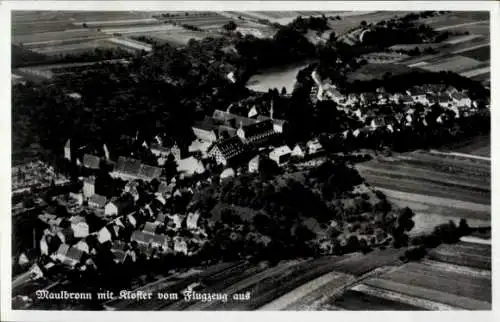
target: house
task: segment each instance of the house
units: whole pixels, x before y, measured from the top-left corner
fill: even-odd
[[[274,161],[280,166],[285,164],[289,161],[291,154],[291,150],[287,145],[283,145],[272,150],[269,154],[269,158]]]
[[[160,213],[156,218],[155,222],[159,224],[165,224],[166,218],[167,220],[167,215],[163,213]]]
[[[257,120],[250,118],[241,116],[224,111],[220,110],[215,110],[212,116],[212,120],[213,119],[215,123],[228,126],[236,129],[241,123],[244,126],[254,124],[258,122]]]
[[[384,127],[386,126],[386,122],[385,122],[384,118],[379,116],[373,119],[372,120],[370,124],[371,129],[373,130]]]
[[[93,208],[100,209],[104,208],[106,206],[107,198],[103,196],[95,194],[91,196],[88,201],[88,205]]]
[[[206,118],[202,121],[196,122],[192,127],[193,132],[196,137],[200,140],[209,142],[213,142],[217,140],[217,136],[215,130],[214,132],[215,125],[213,119],[208,117],[204,117]]]
[[[151,142],[150,149],[151,153],[158,157],[162,157],[167,158],[170,153],[170,148],[165,147],[156,142],[152,143]]]
[[[237,129],[234,128],[226,125],[219,125],[217,128],[217,134],[220,139],[226,139],[232,137],[236,135]]]
[[[70,139],[68,139],[64,147],[64,158],[69,161],[71,161],[71,144]]]
[[[220,176],[220,179],[221,181],[225,179],[233,178],[235,175],[235,171],[231,168],[225,168],[227,169],[223,170]]]
[[[262,115],[260,115],[256,118],[259,122],[268,121],[270,120],[273,124],[273,129],[275,133],[283,133],[286,125],[286,121],[285,120],[277,119]]]
[[[139,170],[138,178],[141,179],[145,181],[151,181],[151,180],[160,178],[160,177],[162,173],[163,169],[158,167],[142,164]]]
[[[69,194],[69,198],[77,204],[75,205],[81,206],[83,203],[83,194],[79,193],[75,193],[71,192]]]
[[[70,248],[70,246],[64,243],[60,245],[58,249],[54,255],[55,259],[56,259],[62,262],[65,259],[68,252]]]
[[[141,161],[126,157],[120,156],[117,161],[115,169],[109,174],[114,178],[120,178],[124,180],[128,180],[137,179],[141,168]]]
[[[453,104],[453,100],[451,99],[449,95],[445,94],[441,94],[437,96],[437,102],[441,107],[446,108],[447,108]]]
[[[407,93],[412,99],[415,103],[428,104],[427,96],[425,91],[421,89],[415,88],[417,89],[408,90]]]
[[[143,232],[151,234],[155,234],[156,230],[159,225],[159,223],[153,222],[146,222],[144,225],[142,232],[143,230]]]
[[[67,265],[73,267],[81,263],[84,253],[83,251],[76,247],[71,247],[66,254],[62,262]]]
[[[194,230],[198,228],[198,219],[199,221],[200,213],[198,212],[192,212],[187,215],[186,223],[187,229]]]
[[[208,148],[210,147],[211,143],[212,142],[204,141],[203,141],[199,139],[195,139],[190,145],[188,148],[188,152],[190,153],[199,152],[201,153],[202,157],[206,157]],[[236,131],[237,130],[234,130],[234,134]]]
[[[73,236],[76,238],[84,238],[89,235],[89,227],[84,218],[80,216],[74,216],[70,218],[71,226],[72,231],[73,229]]]
[[[221,164],[226,165],[232,160],[237,157],[241,155],[245,152],[245,147],[242,141],[239,136],[235,136],[228,139],[218,141],[213,143],[213,145],[209,148],[208,153],[209,157],[214,158],[217,164]]]
[[[104,212],[106,216],[110,216],[123,215],[128,211],[130,211],[134,205],[133,198],[130,194],[125,194],[127,195],[123,195],[120,199],[116,199],[109,202],[105,205],[105,207]]]
[[[260,157],[261,156],[257,155],[251,159],[248,164],[248,169],[249,173],[259,172]]]
[[[140,231],[134,231],[131,236],[131,241],[135,241],[138,245],[147,246],[151,245],[152,247],[156,248],[160,248],[160,247],[165,250],[168,249],[168,237],[164,235],[151,234]]]
[[[194,157],[192,156],[187,158],[177,161],[177,170],[178,172],[188,176],[191,176],[195,174],[201,174],[205,172],[205,168],[202,162]]]
[[[187,249],[187,245],[186,241],[183,238],[177,237],[174,240],[174,252],[179,253],[183,253],[181,254],[187,255],[188,251]]]
[[[406,95],[400,95],[398,98],[398,103],[406,105],[413,105],[414,103],[414,101],[410,96]]]
[[[369,92],[365,92],[367,93],[362,93],[360,96],[360,102],[365,105],[369,104],[373,104],[377,102],[377,96],[375,93]]]
[[[470,108],[472,106],[472,102],[470,98],[467,95],[457,92],[450,95],[454,103],[459,107],[466,107]]]
[[[306,143],[306,146],[308,154],[314,154],[320,152],[323,148],[322,146],[316,138],[315,140],[311,140]]]
[[[245,126],[241,124],[237,131],[237,135],[243,142],[247,144],[260,145],[266,142],[275,134],[273,121],[269,119],[261,122]]]
[[[136,227],[137,225],[137,221],[134,215],[132,214],[130,214],[126,217],[128,221],[133,227]]]
[[[303,148],[298,144],[297,143],[291,152],[291,156],[294,157],[302,158],[305,157],[305,152],[304,148]]]
[[[341,93],[335,86],[329,85],[325,85],[323,89],[324,89],[323,95],[335,102],[336,104],[343,105],[346,101],[346,96]]]
[[[83,165],[84,167],[89,169],[98,170],[100,167],[100,158],[94,155],[86,154],[84,154],[83,159]]]
[[[98,242],[102,244],[108,241],[112,241],[112,237],[111,233],[107,227],[102,227],[97,233],[97,238]]]
[[[91,253],[90,252],[90,248],[87,242],[83,240],[81,240],[76,244],[73,246],[78,249],[87,254]]]
[[[92,177],[84,178],[83,183],[83,196],[86,198],[88,198],[95,194],[95,178],[94,176],[90,176]]]

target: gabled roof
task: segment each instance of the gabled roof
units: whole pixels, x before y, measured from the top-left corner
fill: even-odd
[[[79,262],[81,259],[83,255],[83,251],[75,247],[71,247],[68,252],[67,251],[66,257],[72,260]]]
[[[157,229],[158,225],[157,223],[150,222],[146,222],[144,225],[143,229],[142,231],[147,233],[154,234],[156,231],[156,227]]]
[[[68,252],[70,247],[68,246],[70,245],[65,244],[61,244],[58,249],[57,252],[57,254],[62,256],[66,256],[66,255]]]
[[[120,156],[116,165],[116,171],[132,175],[138,175],[139,172],[141,167],[141,161],[139,160],[134,159],[121,156]]]
[[[162,173],[162,169],[158,167],[147,165],[142,165],[140,168],[139,172],[139,176],[144,179],[147,180],[151,180],[160,177]]]
[[[163,235],[150,234],[140,231],[134,231],[132,234],[131,239],[132,241],[136,241],[138,243],[146,244],[146,245],[151,243],[166,244],[168,240],[168,237]]]
[[[103,196],[97,194],[93,194],[89,199],[89,202],[95,204],[99,207],[104,207],[107,201],[107,198]]]
[[[217,147],[225,158],[228,159],[232,158],[240,154],[245,150],[245,146],[241,140],[238,136],[234,136],[234,137],[228,139],[216,141],[213,145],[209,150],[210,152],[213,148]]]
[[[84,154],[83,159],[83,163],[84,167],[92,169],[99,169],[100,162],[100,158],[94,155],[86,154]]]
[[[248,125],[243,127],[244,133],[245,131],[245,136],[247,139],[260,135],[270,134],[274,132],[273,122],[269,118],[269,120],[262,121],[254,124]]]
[[[212,130],[216,127],[215,126],[213,119],[209,117],[204,117],[206,118],[202,121],[199,121],[194,123],[193,128],[194,128],[206,131],[214,131]]]
[[[212,116],[212,119],[219,122],[225,123],[225,124],[233,127],[237,127],[241,124],[244,126],[257,123],[257,120],[250,118],[234,114],[220,110],[215,110]]]
[[[218,135],[219,137],[223,135],[225,132],[230,137],[232,137],[236,135],[236,131],[238,131],[234,128],[226,125],[220,125],[217,129],[218,131]]]
[[[275,155],[280,156],[288,154],[289,154],[293,151],[286,145],[284,145],[279,147],[278,147],[272,150],[271,153],[271,154]]]
[[[467,99],[468,97],[467,95],[457,92],[456,92],[452,94],[451,93],[451,97],[454,99],[458,100]]]
[[[170,152],[170,148],[159,145],[161,144],[156,143],[152,143],[150,146],[150,150],[156,150],[161,152],[168,153]]]

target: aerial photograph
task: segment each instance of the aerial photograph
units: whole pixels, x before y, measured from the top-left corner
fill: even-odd
[[[395,311],[492,310],[490,108],[490,11],[31,11],[11,11],[11,144],[11,272],[12,310],[143,311]]]

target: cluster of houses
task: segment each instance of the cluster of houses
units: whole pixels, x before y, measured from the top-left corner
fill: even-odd
[[[162,182],[155,192],[150,191],[140,197],[138,192],[139,180],[129,180],[120,196],[109,198],[95,194],[95,178],[85,178],[82,192],[55,197],[59,204],[68,210],[66,215],[60,215],[55,211],[45,211],[38,217],[44,226],[43,235],[39,241],[40,253],[50,259],[52,263],[59,263],[72,268],[84,270],[91,266],[96,268],[95,256],[104,249],[110,250],[116,263],[123,263],[127,260],[136,261],[139,255],[147,258],[158,257],[164,254],[178,254],[191,255],[200,249],[207,237],[200,222],[200,212],[172,213],[174,198],[193,193],[191,188],[184,189],[176,188],[175,182],[168,183]]]
[[[466,117],[477,112],[477,103],[471,99],[466,91],[460,91],[453,87],[442,84],[431,84],[413,87],[402,93],[388,93],[384,88],[380,88],[373,92],[367,92],[359,94],[352,94],[344,95],[333,85],[327,83],[323,85],[321,89],[314,87],[311,93],[311,99],[315,101],[322,100],[330,100],[336,103],[338,109],[355,117],[364,124],[364,127],[351,131],[355,137],[362,133],[366,133],[377,129],[384,128],[391,132],[406,126],[412,126],[419,120],[427,127],[426,117],[436,104],[443,109],[454,113],[455,118]],[[402,108],[394,111],[389,115],[383,115],[378,109],[384,106],[398,106]],[[436,123],[442,123],[448,116],[444,112],[436,118]],[[417,114],[416,105],[423,107]]]

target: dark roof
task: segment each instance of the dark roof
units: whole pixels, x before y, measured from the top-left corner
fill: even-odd
[[[449,102],[450,100],[450,99],[449,95],[441,94],[440,96],[439,94],[437,98],[439,102]]]
[[[234,136],[234,137],[227,139],[215,142],[209,150],[210,152],[213,148],[217,147],[225,158],[228,159],[232,158],[240,154],[244,151],[245,147],[243,143],[239,137],[238,136]]]
[[[141,165],[141,161],[136,159],[128,158],[121,156],[120,156],[116,165],[116,170],[117,172],[121,172],[132,175],[136,175],[139,173]]]
[[[211,131],[214,129],[215,125],[213,119],[209,117],[204,117],[206,118],[202,121],[195,122],[195,123],[193,126],[193,128],[195,128],[207,131]]]
[[[107,199],[106,197],[97,194],[94,194],[89,198],[89,202],[91,202],[96,204],[100,207],[104,207],[106,203]]]
[[[464,94],[457,92],[455,93],[454,93],[450,96],[452,96],[452,98],[459,100],[468,98],[468,96]]]
[[[129,194],[124,194],[123,196],[116,200],[112,201],[113,203],[117,208],[117,210],[118,214],[122,214],[125,210],[132,207],[134,203],[134,201],[133,197]]]
[[[223,135],[225,133],[227,133],[229,137],[232,137],[236,135],[236,129],[232,127],[224,125],[220,125],[218,128],[218,135],[219,137]]]
[[[161,144],[156,143],[152,143],[150,146],[150,150],[158,150],[158,151],[167,153],[170,152],[170,148],[159,145]]]
[[[148,165],[142,165],[140,168],[139,172],[139,176],[143,178],[143,179],[150,180],[160,177],[162,173],[162,169],[161,168]]]
[[[241,123],[244,126],[253,124],[257,123],[257,120],[250,118],[234,114],[220,110],[215,110],[213,114],[212,119],[215,121],[222,122],[222,123],[232,127],[239,127]]]
[[[171,193],[172,191],[172,186],[169,186],[169,183],[162,181],[159,186],[158,188],[158,192],[162,194],[167,193]]]
[[[167,215],[163,213],[161,213],[156,217],[156,221],[161,222],[159,223],[164,223],[167,217]]]
[[[269,116],[261,115],[257,116],[257,118],[259,122],[270,120],[275,124],[283,125],[286,121],[281,119],[277,119],[273,118],[272,120]]]
[[[266,120],[264,121],[249,125],[243,127],[243,129],[245,133],[245,139],[249,139],[256,136],[263,135],[268,135],[273,133],[274,129],[272,120]]]
[[[163,235],[159,235],[146,233],[141,231],[135,231],[132,233],[131,240],[135,241],[140,244],[149,244],[154,242],[160,244],[164,244],[168,241],[168,237]]]
[[[144,232],[145,232],[153,234],[156,232],[156,228],[158,227],[158,224],[151,222],[147,222],[144,224],[143,231]]]
[[[363,99],[368,101],[372,101],[377,99],[377,95],[374,93],[371,92],[361,93]]]
[[[406,102],[413,102],[413,101],[410,96],[404,95],[403,94],[400,98],[401,101]]]
[[[81,260],[83,253],[83,251],[75,247],[71,247],[68,251],[66,255],[66,257],[79,262]]]
[[[125,250],[126,244],[126,243],[120,240],[114,240],[112,244],[112,249],[115,250],[121,250],[121,251]]]
[[[100,162],[100,158],[96,156],[88,154],[84,154],[83,159],[83,164],[86,168],[95,169],[99,169]]]

